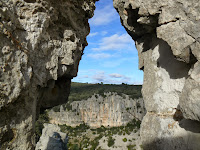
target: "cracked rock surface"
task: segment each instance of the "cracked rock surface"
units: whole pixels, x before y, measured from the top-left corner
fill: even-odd
[[[200,38],[200,5],[198,0],[189,0],[191,1],[181,0],[113,0],[114,6],[120,15],[122,24],[135,41],[138,52],[139,60],[139,69],[144,70],[144,79],[142,92],[147,113],[142,122],[141,135],[143,143],[144,149],[160,150],[161,149],[180,149],[178,150],[186,149],[199,150],[200,148],[199,142],[200,136],[200,104],[199,93],[200,83],[199,76],[200,78],[199,66],[200,46],[199,42]],[[197,125],[197,131],[192,130],[195,121]]]
[[[0,149],[31,150],[35,148],[34,135],[34,128],[35,120],[40,108],[45,109],[66,102],[69,91],[71,79],[77,74],[78,66],[84,48],[87,44],[86,37],[89,33],[89,28],[88,19],[92,17],[95,6],[95,0],[62,0],[58,1],[52,0],[1,0],[0,5],[0,114]],[[199,103],[200,73],[199,69],[200,53],[200,4],[198,0],[114,0],[113,3],[121,18],[121,22],[127,31],[135,41],[138,50],[139,62],[139,68],[144,71],[143,97],[147,113],[142,122],[141,135],[143,143],[144,149],[151,149],[155,150],[166,149],[190,149],[199,150],[200,128],[199,122],[200,118]],[[195,130],[192,128],[195,123]]]
[[[95,6],[95,0],[86,1],[82,0],[62,0],[58,1],[52,0],[1,0],[0,3],[0,84],[0,147],[1,150],[7,149],[24,150],[34,149],[35,144],[34,139],[34,127],[36,116],[39,112],[40,108],[48,108],[66,102],[69,93],[71,78],[77,75],[78,67],[79,62],[83,53],[84,48],[87,44],[86,37],[89,33],[89,28],[88,19],[92,17]]]

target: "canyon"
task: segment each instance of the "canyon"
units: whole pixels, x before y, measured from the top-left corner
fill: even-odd
[[[77,75],[78,67],[84,49],[87,44],[86,37],[89,33],[89,28],[88,19],[92,17],[95,9],[95,4],[96,0],[60,0],[58,4],[55,0],[1,0],[0,5],[0,114],[0,149],[31,150],[35,148],[35,140],[34,136],[35,122],[41,110],[47,109],[60,104],[66,103],[70,88],[71,79]],[[113,4],[120,16],[122,25],[135,42],[139,58],[139,69],[144,70],[144,79],[142,91],[145,107],[147,112],[142,121],[140,133],[143,147],[148,150],[172,150],[176,149],[181,150],[200,150],[200,102],[200,73],[199,69],[200,63],[200,5],[198,0],[167,0],[113,0]]]
[[[96,94],[92,95],[91,98],[86,99],[88,100],[74,101],[65,105],[65,106],[68,105],[68,109],[61,105],[60,107],[60,111],[56,112],[52,109],[48,112],[48,115],[50,119],[50,123],[54,124],[65,125],[74,127],[78,126],[83,123],[86,124],[92,128],[98,128],[102,126],[107,127],[115,127],[124,126],[132,120],[135,119],[141,121],[143,117],[145,114],[145,110],[143,100],[142,98],[136,99],[132,99],[127,95],[120,96],[115,93],[104,93],[105,97],[100,96],[102,95]]]

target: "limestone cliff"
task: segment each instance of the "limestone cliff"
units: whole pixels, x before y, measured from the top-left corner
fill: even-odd
[[[82,0],[62,0],[58,1],[52,0],[1,0],[0,5],[0,89],[0,150],[6,149],[25,150],[33,149],[35,143],[34,140],[34,127],[36,116],[36,112],[39,113],[40,106],[43,108],[47,108],[66,102],[69,92],[71,78],[76,76],[79,62],[83,53],[83,49],[87,44],[86,37],[89,33],[89,28],[88,19],[93,16],[93,12],[95,8],[95,0],[86,1]]]
[[[132,99],[127,95],[120,96],[115,93],[105,93],[105,98],[97,94],[95,94],[90,98],[86,100],[79,101],[75,101],[68,104],[67,105],[69,108],[65,108],[66,105],[62,106],[60,107],[60,111],[58,112],[53,111],[53,109],[49,111],[50,123],[63,125],[61,124],[64,124],[70,126],[77,126],[83,123],[95,128],[103,126],[108,127],[112,127],[126,125],[126,124],[134,119],[138,120],[142,120],[142,119],[145,114],[145,110],[143,100],[142,98],[136,99]],[[70,105],[71,107],[68,106]]]
[[[60,0],[59,2],[54,0],[1,0],[0,5],[0,102],[0,149],[30,150],[34,148],[34,126],[36,115],[39,111],[40,106],[47,108],[65,102],[68,96],[71,78],[76,76],[79,62],[84,48],[87,44],[86,37],[89,31],[88,19],[93,16],[94,6],[95,0]],[[199,141],[200,137],[200,127],[199,123],[200,119],[200,89],[200,70],[199,72],[200,60],[200,4],[198,0],[114,0],[114,5],[121,17],[122,24],[135,41],[139,56],[139,68],[144,70],[143,96],[147,113],[143,120],[142,124],[141,135],[143,142],[144,149],[163,150],[171,150],[175,149],[184,150],[192,149],[196,150],[200,149],[200,145]]]
[[[200,111],[200,98],[200,79],[199,81],[200,74],[199,70],[200,52],[200,4],[198,0],[144,0],[114,0],[114,6],[120,15],[122,24],[135,41],[139,57],[139,68],[144,71],[144,80],[142,92],[147,113],[142,122],[141,135],[143,143],[144,149],[161,150],[169,150],[180,149],[178,150],[200,149],[200,143],[198,142],[200,139]]]

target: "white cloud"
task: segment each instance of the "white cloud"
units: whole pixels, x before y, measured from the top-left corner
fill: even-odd
[[[88,75],[84,75],[82,76],[78,76],[79,79],[85,78],[89,78],[89,76]]]
[[[113,50],[129,49],[131,45],[132,47],[134,42],[128,34],[117,35],[119,34],[114,34],[114,35],[107,37],[102,38],[99,44],[98,45],[99,47],[91,49],[97,51]]]
[[[92,69],[90,70],[80,70],[83,74],[77,77],[72,80],[74,82],[82,82],[87,83],[85,82],[92,83],[98,83],[103,82],[105,84],[120,84],[124,83],[131,84],[142,84],[143,82],[144,81],[136,80],[135,79],[134,75],[126,75],[118,73],[113,73],[109,74],[101,70],[96,70]]]
[[[97,72],[92,78],[97,82],[104,82],[106,78],[104,71],[100,72]]]
[[[110,54],[104,53],[94,53],[96,54],[92,53],[94,54],[88,54],[87,57],[89,57],[93,59],[103,59],[112,57],[115,56]]]
[[[103,36],[104,36],[109,32],[105,31],[102,31],[101,34]]]
[[[125,75],[123,75],[116,73],[109,74],[109,75],[107,74],[103,71],[100,72],[95,72],[95,73],[92,77],[92,82],[94,83],[98,83],[102,82],[106,84],[117,84],[126,83],[131,84],[134,82],[130,79],[132,78]]]
[[[98,32],[93,32],[95,33],[91,33],[87,36],[89,37],[92,37],[98,35]]]
[[[123,75],[116,73],[112,73],[114,74],[109,74],[110,77],[115,78],[122,78],[123,76]]]
[[[94,13],[94,17],[90,20],[89,21],[90,25],[98,26],[101,25],[106,25],[118,18],[118,16],[115,9],[114,9],[112,5],[108,5],[101,9],[96,9]]]

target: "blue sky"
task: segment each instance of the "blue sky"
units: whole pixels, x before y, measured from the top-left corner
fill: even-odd
[[[123,83],[134,84],[143,84],[143,72],[138,69],[138,60],[137,51],[135,47],[134,41],[132,39],[127,33],[122,25],[121,25],[119,16],[113,6],[112,0],[102,0],[96,3],[96,9],[94,13],[94,17],[89,20],[90,26],[90,33],[87,38],[88,46],[85,48],[84,53],[80,62],[78,76],[72,80],[73,82],[94,83],[98,83],[102,82],[108,84],[119,84]]]

